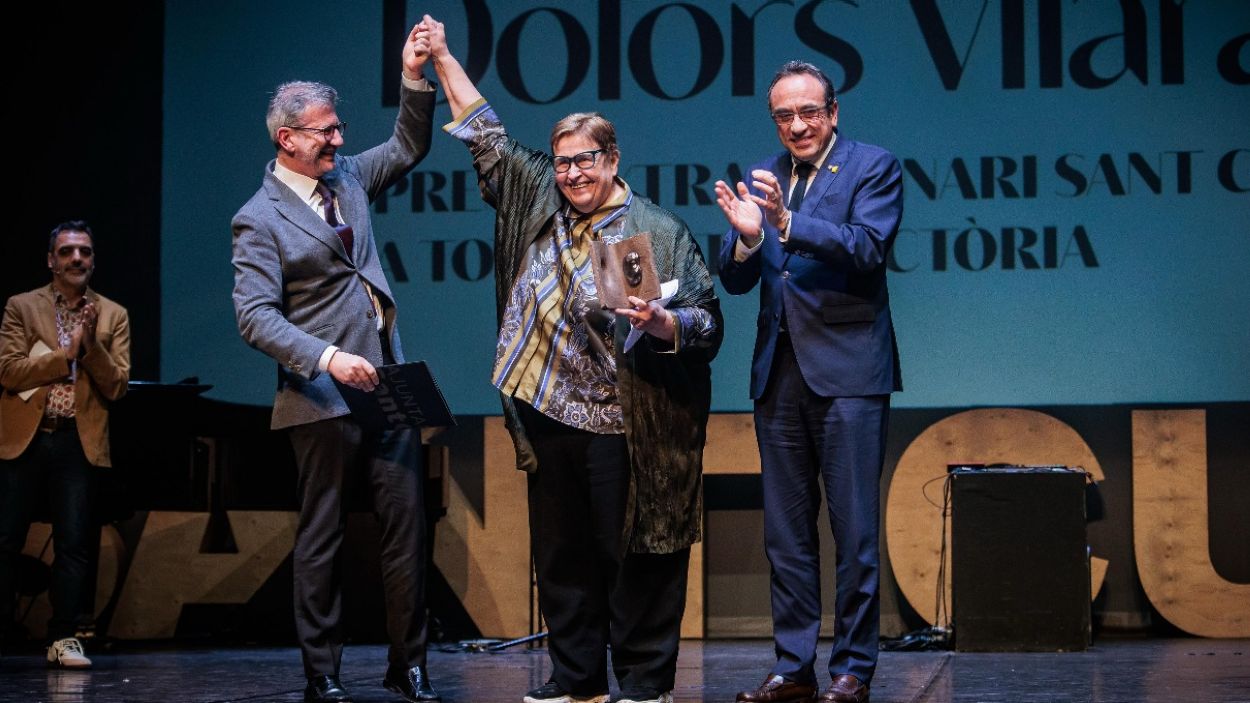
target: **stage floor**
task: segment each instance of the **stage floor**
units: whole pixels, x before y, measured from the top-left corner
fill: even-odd
[[[872,692],[872,703],[947,703],[1162,702],[1245,703],[1250,700],[1250,640],[1162,639],[1101,640],[1087,652],[1030,654],[929,652],[883,652]],[[142,648],[122,643],[109,652],[89,651],[96,668],[86,672],[48,670],[38,652],[6,653],[0,663],[0,701],[169,703],[176,701],[213,702],[254,701],[299,702],[303,685],[299,656],[294,647]],[[437,688],[448,703],[518,703],[526,690],[544,683],[550,670],[545,650],[517,648],[496,654],[431,651],[429,669]],[[759,683],[771,662],[771,642],[756,640],[683,641],[675,692],[677,703],[733,702],[736,691]],[[377,644],[346,647],[341,679],[359,703],[398,700],[379,686],[385,667],[386,648]]]

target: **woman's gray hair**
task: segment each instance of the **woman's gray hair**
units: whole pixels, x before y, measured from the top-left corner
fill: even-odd
[[[566,137],[574,135],[582,136],[597,144],[609,154],[619,158],[619,152],[614,124],[597,112],[582,112],[571,114],[563,118],[554,125],[551,133],[550,142],[554,154],[555,143]]]
[[[297,121],[307,109],[313,106],[328,106],[332,108],[337,105],[338,93],[333,87],[322,83],[306,81],[293,81],[278,85],[269,103],[266,118],[266,124],[270,138],[276,148],[278,144],[277,136],[278,128],[285,126],[297,126]]]

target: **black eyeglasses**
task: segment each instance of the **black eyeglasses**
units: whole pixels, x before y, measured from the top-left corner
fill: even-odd
[[[778,126],[786,126],[790,124],[796,115],[803,121],[809,124],[816,124],[823,120],[826,116],[828,111],[826,107],[811,107],[806,107],[796,112],[785,110],[780,110],[770,113],[771,117]]]
[[[336,130],[341,135],[345,135],[348,126],[346,122],[339,122],[323,127],[287,126],[291,129],[302,131],[317,133],[324,137],[327,141],[332,139]]]
[[[572,156],[552,156],[553,169],[557,173],[563,173],[570,170],[571,165],[576,165],[579,170],[587,170],[592,168],[596,165],[598,153],[599,154],[608,150],[602,148],[578,153]]]

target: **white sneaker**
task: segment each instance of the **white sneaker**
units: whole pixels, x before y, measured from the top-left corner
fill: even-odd
[[[71,637],[58,640],[47,648],[47,660],[50,666],[55,667],[77,669],[90,668],[92,664],[91,660],[85,656],[81,642],[76,638]]]
[[[618,703],[674,703],[674,699],[671,690],[670,692],[666,692],[655,698],[643,699],[642,700],[626,698],[619,699]]]

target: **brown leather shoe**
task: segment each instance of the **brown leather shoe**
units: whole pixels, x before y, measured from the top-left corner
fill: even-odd
[[[816,691],[815,686],[802,684],[787,679],[782,676],[771,673],[756,690],[738,692],[736,699],[740,703],[814,703]]]
[[[869,703],[869,686],[853,675],[847,674],[841,674],[834,677],[831,683],[820,696],[820,703]]]

